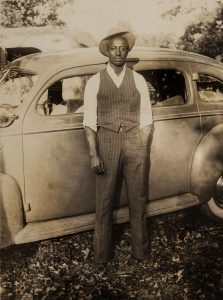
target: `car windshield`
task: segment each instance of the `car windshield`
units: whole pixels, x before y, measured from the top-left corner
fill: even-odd
[[[36,81],[38,76],[37,74],[29,71],[21,70],[16,70],[4,69],[0,74],[0,127],[5,127],[4,124],[7,124],[12,117],[16,114],[16,111],[19,106],[24,101],[25,97],[32,87]]]

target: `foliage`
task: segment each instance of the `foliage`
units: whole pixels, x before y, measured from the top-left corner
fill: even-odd
[[[223,7],[221,6],[218,10],[216,16],[212,21],[206,22],[201,21],[195,24],[190,25],[186,30],[184,35],[182,36],[178,45],[181,49],[198,53],[214,58],[223,59],[223,42],[222,38],[223,34]]]
[[[58,19],[57,11],[58,7],[62,6],[65,3],[69,2],[69,0],[62,1],[56,0],[13,0],[7,1],[9,0],[3,0],[1,4],[1,26],[6,27],[34,26],[59,25],[64,25],[64,22]]]
[[[118,21],[118,27],[127,28],[135,33],[136,37],[136,43],[143,46],[179,48],[185,50],[200,53],[221,60],[223,57],[222,51],[223,47],[222,37],[223,33],[223,7],[220,0],[214,0],[211,2],[200,0],[190,4],[182,0],[173,0],[171,5],[167,5],[167,1],[161,0],[154,5],[150,15],[148,0],[144,0],[136,17],[132,13],[137,1],[136,0],[126,7],[126,12],[123,16],[122,9],[119,9],[121,3],[128,3],[123,0],[112,1],[112,0],[107,1],[106,9],[102,4],[102,0],[87,1],[65,0],[1,0],[1,14],[0,25],[4,27],[15,27],[42,26],[50,25],[57,26],[66,26],[72,30],[77,38],[83,43],[90,46],[96,46],[99,38],[104,35],[105,28],[111,27],[113,19]],[[114,18],[108,18],[111,7],[116,9],[116,14]],[[185,26],[190,23],[182,37],[178,39]],[[98,7],[101,7],[101,12],[100,17],[98,14]],[[219,8],[215,14],[217,4]],[[195,19],[196,23],[191,24]],[[207,7],[207,3],[211,4]]]

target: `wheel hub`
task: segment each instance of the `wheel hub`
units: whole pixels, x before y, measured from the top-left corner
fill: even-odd
[[[221,176],[217,182],[216,187],[214,198],[215,201],[217,205],[221,207],[222,209],[223,207],[223,176]]]

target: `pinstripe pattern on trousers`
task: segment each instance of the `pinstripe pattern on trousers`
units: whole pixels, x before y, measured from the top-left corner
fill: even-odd
[[[128,68],[120,88],[117,87],[107,73],[103,71],[100,73],[101,78],[98,96],[98,119],[97,146],[99,154],[104,163],[105,174],[101,176],[96,176],[96,212],[94,242],[95,260],[98,262],[107,262],[111,256],[112,221],[113,205],[117,179],[121,169],[126,184],[127,196],[129,203],[132,245],[132,252],[135,257],[142,259],[148,256],[148,239],[146,215],[146,200],[147,196],[146,185],[147,142],[142,139],[139,127],[140,101],[140,95],[135,86],[132,71]]]
[[[113,205],[116,185],[119,175],[119,171],[122,170],[126,186],[130,217],[132,246],[132,251],[134,256],[142,259],[148,255],[148,240],[146,214],[146,177],[147,153],[147,144],[142,141],[139,127],[127,132],[116,132],[100,127],[97,135],[98,149],[100,155],[104,163],[105,175],[96,177],[96,216],[94,242],[95,254],[96,261],[105,262],[110,259],[111,253],[112,218]]]

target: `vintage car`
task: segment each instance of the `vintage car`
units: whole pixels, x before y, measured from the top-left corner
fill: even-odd
[[[95,177],[90,167],[90,159],[83,126],[83,91],[88,78],[105,67],[108,59],[100,54],[96,48],[87,48],[61,52],[32,54],[13,61],[1,72],[0,83],[0,164],[1,246],[36,241],[73,233],[93,228],[95,205]],[[144,76],[148,84],[153,111],[154,122],[148,149],[150,156],[150,167],[148,171],[149,200],[147,206],[148,217],[197,205],[209,216],[223,221],[223,65],[213,59],[192,53],[167,49],[135,47],[128,57],[128,65]],[[120,179],[114,205],[114,222],[119,223],[128,221],[128,205],[125,192],[125,184]]]

